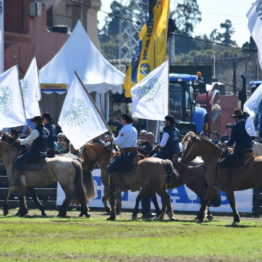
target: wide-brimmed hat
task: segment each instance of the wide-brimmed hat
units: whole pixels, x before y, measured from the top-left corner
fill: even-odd
[[[233,115],[231,117],[235,118],[238,117],[244,117],[244,114],[242,110],[240,109],[235,109]]]

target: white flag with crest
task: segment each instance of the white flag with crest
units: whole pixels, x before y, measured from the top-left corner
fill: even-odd
[[[95,107],[93,103],[87,94],[77,77],[73,81],[70,86],[63,105],[58,122],[61,127],[63,132],[73,145],[77,149],[78,149],[91,140],[103,134],[108,131],[108,129]]]
[[[26,116],[27,119],[30,119],[36,116],[40,116],[41,114],[39,106],[39,102],[41,99],[41,94],[39,80],[37,64],[36,58],[34,57],[25,75],[23,80],[21,80],[21,83],[23,96],[25,108]]]
[[[17,66],[14,66],[8,70],[0,75],[0,130],[4,128],[8,128],[26,125],[26,121],[24,108],[19,80],[18,70]]]
[[[262,68],[262,0],[257,0],[252,6],[247,15],[248,17],[248,25],[251,35],[255,42],[258,49],[258,56],[260,64],[261,70]]]
[[[168,60],[160,66],[155,69],[147,76],[141,81],[132,88],[132,113],[134,117],[151,120],[164,120],[166,115],[168,114],[168,88],[169,84],[168,73],[169,72],[168,65]]]

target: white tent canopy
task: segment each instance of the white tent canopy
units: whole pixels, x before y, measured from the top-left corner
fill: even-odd
[[[59,51],[40,71],[40,84],[65,84],[69,86],[75,77],[74,70],[78,73],[83,82],[87,87],[90,92],[96,92],[102,94],[106,93],[110,91],[114,93],[122,93],[122,87],[124,80],[124,74],[118,70],[105,59],[92,42],[80,21],[79,21],[68,39],[64,45]]]

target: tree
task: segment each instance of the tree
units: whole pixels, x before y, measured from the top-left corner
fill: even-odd
[[[199,5],[197,4],[197,0],[185,0],[184,3],[180,3],[176,5],[176,10],[171,13],[171,17],[175,20],[175,23],[180,32],[181,32],[188,35],[192,35],[193,34],[195,25],[201,22],[202,20],[201,16],[201,12],[199,9]]]
[[[226,21],[220,24],[220,28],[221,32],[216,29],[211,32],[210,36],[210,40],[216,42],[224,44],[230,46],[237,46],[236,42],[233,39],[232,41],[232,37],[235,32],[234,27],[233,29],[232,23],[231,21],[227,19]]]

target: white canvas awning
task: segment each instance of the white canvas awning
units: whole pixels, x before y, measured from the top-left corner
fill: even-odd
[[[86,85],[89,92],[96,92],[102,94],[110,91],[114,93],[122,93],[122,87],[125,75],[107,61],[94,45],[80,21],[79,21],[68,39],[64,45],[59,51],[40,71],[40,84],[57,85],[65,85],[69,86],[75,77],[74,70],[78,73],[84,84]],[[54,91],[51,87],[50,92]]]

